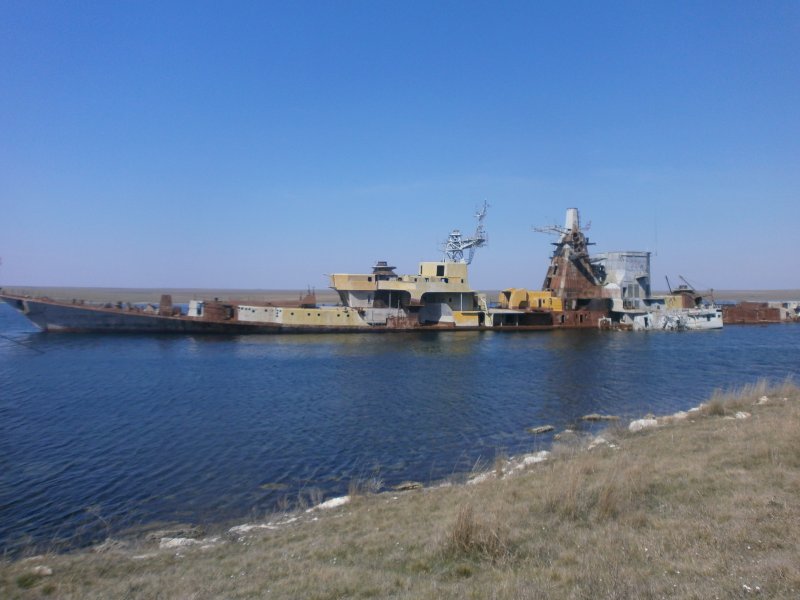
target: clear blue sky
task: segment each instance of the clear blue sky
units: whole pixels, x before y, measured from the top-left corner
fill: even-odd
[[[454,226],[471,232],[473,209],[488,199],[490,246],[477,252],[470,282],[479,289],[541,285],[552,241],[530,227],[562,221],[566,207],[579,206],[598,250],[651,250],[656,287],[666,274],[717,288],[800,288],[800,2],[792,2],[124,2],[37,2],[4,0],[0,10],[0,284],[156,287],[296,288],[327,285],[324,272],[366,272],[375,260],[386,259],[404,272],[416,270],[418,260],[438,260],[440,243]]]

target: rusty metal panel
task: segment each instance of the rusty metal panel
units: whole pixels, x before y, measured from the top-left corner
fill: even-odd
[[[749,302],[743,302],[735,305],[723,307],[723,319],[726,324],[748,324],[771,323],[777,323],[782,321],[779,308],[770,307],[767,303]]]

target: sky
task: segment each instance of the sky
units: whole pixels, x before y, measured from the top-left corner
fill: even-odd
[[[477,251],[469,277],[475,289],[541,286],[554,239],[531,227],[563,223],[566,208],[578,207],[596,251],[643,250],[652,252],[653,285],[682,275],[699,287],[719,289],[800,289],[800,2],[477,2],[413,1],[259,2],[158,1],[72,2],[3,0],[0,13],[0,285],[294,289],[327,286],[326,273],[368,272],[376,260],[387,260],[401,272],[416,272],[419,260],[440,260],[442,243],[453,228],[472,233],[475,210],[487,200],[489,245]]]

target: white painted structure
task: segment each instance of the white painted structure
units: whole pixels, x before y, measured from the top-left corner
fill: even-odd
[[[664,310],[657,310],[633,316],[626,316],[634,331],[659,330],[671,331],[694,330],[710,330],[723,328],[723,322],[722,309],[713,306],[705,308]]]
[[[613,252],[598,253],[592,257],[592,263],[598,263],[603,265],[606,273],[605,286],[608,296],[613,299],[613,311],[620,312],[645,309],[646,305],[645,300],[651,297],[651,289],[650,252],[642,251],[619,251]]]

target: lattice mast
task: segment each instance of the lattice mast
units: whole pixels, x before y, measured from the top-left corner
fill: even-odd
[[[470,264],[473,260],[476,249],[485,246],[488,242],[488,236],[483,224],[489,205],[485,202],[475,215],[477,222],[476,230],[472,237],[465,238],[459,229],[452,230],[444,244],[443,250],[446,262],[456,262]],[[465,251],[467,251],[467,259],[464,258]]]

